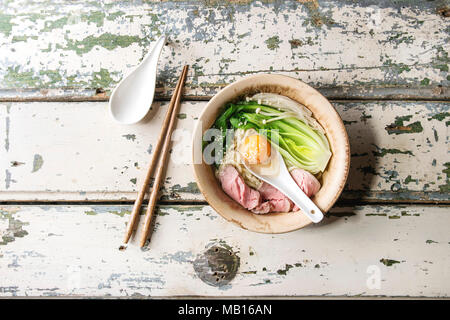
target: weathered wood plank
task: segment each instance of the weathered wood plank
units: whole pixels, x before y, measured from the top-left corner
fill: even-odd
[[[24,0],[0,2],[0,94],[7,99],[66,97],[76,99],[92,98],[97,100],[96,88],[110,89],[139,62],[155,38],[165,32],[169,37],[168,44],[161,56],[158,91],[164,96],[166,91],[173,87],[183,64],[192,65],[187,82],[188,96],[212,95],[224,85],[245,75],[261,72],[276,72],[297,77],[319,88],[331,88],[340,97],[347,95],[376,97],[379,87],[404,86],[394,95],[399,98],[408,86],[425,89],[408,91],[407,96],[419,95],[425,98],[448,98],[449,66],[450,20],[443,14],[448,6],[447,1],[337,1],[233,1],[152,1],[138,2],[120,1],[79,3],[65,0],[32,2]]]
[[[124,250],[119,250],[131,205],[95,206],[1,206],[0,214],[0,296],[58,296],[62,295],[117,296],[307,296],[380,296],[450,297],[449,208],[432,206],[370,206],[333,209],[330,216],[320,224],[290,233],[278,235],[259,234],[246,231],[224,220],[208,206],[162,206],[158,212],[150,248],[141,251],[134,241]],[[216,287],[203,283],[194,270],[193,263],[210,243],[226,243],[241,260],[236,277],[228,285]],[[379,289],[371,280],[379,275]]]
[[[155,103],[145,122],[131,126],[123,126],[114,123],[108,114],[106,102],[86,102],[82,103],[0,103],[0,182],[0,201],[31,200],[75,200],[112,201],[134,200],[147,166],[168,103]],[[448,126],[450,122],[449,103],[429,102],[395,102],[335,102],[334,105],[343,118],[350,138],[352,155],[350,175],[342,199],[351,199],[385,201],[395,200],[418,201],[449,201],[449,167]],[[165,201],[204,201],[196,185],[190,164],[191,158],[191,134],[195,121],[206,102],[184,102],[181,108],[163,191]]]
[[[396,86],[388,87],[355,85],[357,86],[325,87],[316,88],[326,97],[332,100],[400,100],[445,101],[450,100],[450,87],[434,86],[421,87],[413,86]],[[0,89],[0,102],[76,102],[109,101],[109,97],[110,92],[102,89],[25,89],[18,90],[10,89]],[[169,101],[173,93],[173,88],[168,88],[164,89],[158,88],[155,94],[155,101]],[[185,100],[196,101],[208,101],[214,96],[208,95],[194,95],[188,90],[184,96]],[[216,88],[213,92],[219,91],[223,86]]]

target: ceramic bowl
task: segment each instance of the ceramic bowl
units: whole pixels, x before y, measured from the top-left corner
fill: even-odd
[[[342,120],[330,102],[316,90],[303,82],[293,78],[282,75],[270,74],[259,74],[244,78],[227,86],[215,95],[208,103],[199,117],[193,136],[193,167],[196,181],[199,188],[208,203],[225,219],[236,224],[245,229],[263,233],[282,233],[292,231],[306,226],[312,223],[301,211],[260,215],[255,214],[245,209],[227,195],[222,189],[219,182],[215,177],[213,167],[201,160],[201,140],[204,132],[212,126],[215,120],[227,102],[239,100],[246,96],[261,92],[269,92],[286,96],[304,105],[312,111],[314,117],[324,129],[331,146],[332,156],[320,180],[322,187],[312,199],[319,208],[325,213],[333,206],[343,190],[348,174],[350,162],[350,151],[348,137]]]

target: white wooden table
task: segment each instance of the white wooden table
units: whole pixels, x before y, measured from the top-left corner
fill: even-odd
[[[339,297],[372,296],[450,297],[449,126],[450,77],[449,73],[450,9],[448,1],[411,1],[403,3],[388,1],[205,1],[103,1],[84,3],[65,0],[20,1],[0,1],[0,296],[143,296],[148,297],[205,296],[335,296]],[[329,98],[345,122],[351,144],[352,159],[348,183],[340,199],[323,223],[286,234],[274,235],[251,233],[225,221],[205,202],[196,185],[189,162],[190,134],[201,109],[220,88],[246,75],[263,72],[287,74],[311,84]],[[164,186],[150,246],[141,251],[135,241],[125,249],[120,247],[129,213],[152,153],[172,89],[184,63],[191,65]],[[144,123],[124,127],[113,122],[106,109],[111,88],[145,55],[150,43],[165,31],[169,42],[162,52],[158,77],[157,99]],[[204,282],[194,268],[206,249],[214,245],[226,247],[239,262],[238,272],[231,282],[214,286]]]

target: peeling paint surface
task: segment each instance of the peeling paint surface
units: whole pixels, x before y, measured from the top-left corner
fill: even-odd
[[[33,168],[32,173],[38,171],[42,166],[44,161],[41,155],[37,154],[35,154],[33,158]]]
[[[186,206],[160,206],[155,222],[150,247],[140,250],[135,239],[121,250],[123,231],[129,215],[120,216],[116,212],[129,212],[133,205],[80,205],[72,206],[56,205],[1,206],[0,211],[0,231],[7,234],[15,233],[14,240],[0,246],[1,296],[37,295],[42,296],[80,295],[89,296],[250,296],[383,296],[450,297],[450,276],[445,267],[450,263],[448,228],[450,216],[447,207],[374,205],[334,208],[323,223],[290,233],[273,236],[245,231],[219,217],[211,220],[209,215],[218,216],[209,206],[197,205],[186,211]],[[213,244],[226,248],[239,257],[240,263],[236,276],[224,286],[212,286],[200,280],[194,268],[196,257],[201,256]],[[379,268],[382,281],[379,289],[369,289],[366,284],[369,266]],[[267,247],[276,247],[267,258]],[[393,220],[386,217],[396,215],[402,218]],[[137,231],[143,226],[143,216]],[[194,238],[192,234],[203,234]],[[219,275],[221,268],[214,271]]]
[[[152,154],[149,158],[150,146],[156,143],[168,103],[155,103],[148,122],[125,127],[111,122],[106,112],[107,102],[84,102],[79,103],[13,103],[9,114],[3,113],[0,117],[10,117],[10,151],[0,151],[9,174],[2,179],[8,183],[0,185],[0,199],[9,200],[128,200],[133,201]],[[337,101],[333,104],[346,124],[351,146],[351,167],[348,181],[341,199],[432,201],[450,201],[448,190],[448,115],[450,104],[446,102],[365,101],[353,102]],[[207,102],[183,102],[180,112],[187,117],[178,122],[168,163],[166,178],[162,187],[162,199],[166,201],[204,201],[193,176],[191,165],[191,134],[196,118]],[[393,134],[384,128],[397,122],[399,131],[405,130],[404,134]],[[10,163],[19,159],[35,159],[22,165],[11,167]],[[407,128],[410,123],[420,123],[421,132],[413,132]],[[73,121],[79,121],[83,125],[73,126]]]
[[[0,3],[0,88],[16,90],[42,88],[82,91],[86,88],[101,88],[109,90],[141,60],[152,41],[164,33],[169,34],[168,44],[162,52],[158,81],[159,91],[168,86],[174,87],[179,71],[187,61],[192,67],[187,79],[188,95],[212,95],[219,88],[245,75],[262,72],[276,72],[297,77],[316,87],[329,87],[363,85],[390,86],[394,85],[449,86],[449,66],[450,21],[438,13],[439,1],[411,1],[407,3],[387,1],[343,1],[331,0],[316,2],[290,1],[239,1],[231,3],[227,1],[147,1],[143,2],[109,1],[82,3],[70,1],[43,1],[35,3],[23,0]],[[50,90],[46,96],[58,93]]]

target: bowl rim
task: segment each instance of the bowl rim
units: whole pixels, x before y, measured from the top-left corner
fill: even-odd
[[[290,76],[279,74],[260,73],[260,74],[247,76],[240,79],[227,85],[215,94],[207,103],[198,117],[198,121],[194,128],[191,144],[194,176],[198,187],[208,204],[222,217],[226,220],[231,222],[246,230],[261,233],[265,233],[278,234],[291,232],[305,227],[313,223],[309,219],[303,224],[299,226],[293,224],[292,228],[286,228],[282,230],[276,231],[259,230],[245,227],[242,223],[223,214],[213,201],[210,201],[208,193],[199,182],[199,172],[196,171],[199,165],[195,163],[195,140],[198,135],[199,128],[201,120],[208,111],[210,105],[214,104],[218,100],[226,93],[241,85],[242,82],[249,82],[252,80],[257,80],[264,78],[271,80],[266,82],[275,82],[279,83],[285,80],[293,81],[307,88],[325,100],[331,106],[331,110],[338,121],[339,130],[343,133],[346,142],[345,149],[345,167],[343,170],[342,182],[335,193],[332,199],[328,201],[327,206],[321,210],[325,213],[330,210],[342,193],[348,178],[350,163],[350,147],[348,135],[341,117],[340,116],[337,111],[327,98],[322,95],[319,91],[306,83],[296,78]],[[231,95],[238,96],[239,95],[235,93]],[[200,138],[204,133],[200,132]],[[245,211],[251,212],[250,211],[244,208]],[[251,213],[252,215],[259,216],[253,213]],[[272,213],[276,215],[278,213]]]

